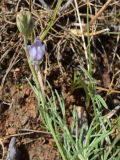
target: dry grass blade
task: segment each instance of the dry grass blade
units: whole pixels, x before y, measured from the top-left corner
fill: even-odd
[[[80,29],[81,33],[83,33],[82,22],[79,15],[80,15],[78,7],[77,0],[74,0],[77,13],[79,24]],[[84,34],[80,35],[82,36],[83,45],[85,54],[86,60],[88,60],[87,49],[85,41]],[[88,68],[89,68],[89,67],[88,66]]]
[[[102,34],[109,31],[109,29],[105,29],[98,31],[94,31],[96,32],[89,33],[89,36],[87,32],[82,32],[78,29],[70,29],[70,32],[79,37],[82,37],[83,34],[85,37],[90,36],[95,36],[101,34]]]
[[[107,1],[103,6],[92,19],[91,18],[90,25],[91,25],[96,21],[94,20],[98,20],[97,19],[103,12],[108,6],[112,1],[113,0],[107,0]]]
[[[120,105],[117,106],[107,114],[104,116],[109,119],[115,115],[120,109]]]
[[[1,160],[5,159],[4,158],[5,153],[4,149],[4,145],[1,138],[0,139],[0,143],[2,147],[2,151],[3,151]]]

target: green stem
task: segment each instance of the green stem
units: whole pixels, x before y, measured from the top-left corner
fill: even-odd
[[[34,80],[38,90],[42,89],[41,88],[38,80],[37,74],[34,68],[30,59],[27,45],[27,39],[24,35],[24,43],[25,51],[28,62],[30,69],[32,73],[33,77]]]
[[[52,26],[54,25],[56,16],[59,10],[60,6],[62,2],[62,0],[58,0],[56,7],[54,10],[54,12],[49,23],[47,27],[40,37],[41,40],[43,41],[47,35]]]
[[[92,74],[92,64],[91,55],[90,42],[90,37],[89,32],[90,34],[90,29],[89,16],[89,0],[87,0],[87,31],[88,35],[87,38],[88,46],[87,47],[88,59],[87,64],[88,62],[88,71],[91,76]]]
[[[52,124],[51,125],[51,121],[49,117],[48,113],[46,113],[47,115],[46,114],[47,118],[47,122],[50,130],[54,139],[59,151],[61,155],[63,160],[67,160],[67,159],[64,152],[63,151],[62,147],[58,139]]]

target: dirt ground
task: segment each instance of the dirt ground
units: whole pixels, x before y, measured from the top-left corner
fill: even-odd
[[[2,0],[0,3],[0,84],[1,82],[0,91],[0,141],[4,146],[4,160],[7,153],[9,142],[12,136],[17,137],[17,146],[23,152],[22,160],[60,160],[61,158],[58,152],[54,141],[50,133],[45,131],[38,114],[37,104],[35,96],[27,81],[26,76],[30,81],[32,76],[26,59],[23,47],[23,39],[16,26],[16,15],[22,6],[23,7],[29,10],[29,4],[27,0],[22,0],[18,2],[17,0]],[[85,94],[81,88],[71,94],[69,94],[73,77],[74,70],[79,70],[80,66],[86,67],[86,61],[83,47],[81,37],[75,34],[73,34],[71,29],[78,29],[78,27],[74,24],[77,23],[74,6],[72,4],[62,13],[57,15],[57,20],[44,42],[46,45],[46,55],[44,58],[41,69],[43,77],[49,81],[53,88],[58,90],[58,92],[63,94],[66,103],[68,120],[71,118],[72,105],[80,106],[84,108],[85,106]],[[105,100],[110,110],[120,104],[120,38],[119,34],[105,34],[101,33],[93,37],[93,41],[91,46],[91,50],[93,54],[93,76],[97,83],[97,91]],[[119,1],[108,6],[101,16],[96,20],[97,30],[102,30],[108,28],[112,32],[120,32],[120,15],[119,13],[120,3]],[[39,1],[35,1],[31,11],[36,23],[36,35],[41,33],[47,25],[50,20],[50,13],[48,10],[41,8],[41,4]],[[84,23],[87,23],[84,15],[86,12],[86,4],[84,0],[78,3],[80,12],[83,16]],[[105,1],[101,0],[97,3],[98,7],[95,8],[95,3],[94,0],[91,3],[92,15],[96,13],[95,9],[99,10],[104,5]],[[46,0],[46,3],[53,8],[56,3],[52,5],[53,1]],[[3,153],[3,149],[1,144],[0,149],[0,159],[2,159]],[[46,94],[50,94],[46,86],[45,90]],[[105,114],[108,113],[108,110],[104,110]],[[88,112],[93,112],[89,108]]]

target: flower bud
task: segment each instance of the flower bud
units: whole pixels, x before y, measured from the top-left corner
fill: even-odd
[[[17,26],[19,30],[23,35],[27,37],[32,33],[34,26],[34,24],[31,13],[28,11],[26,11],[22,9],[21,10],[18,14],[17,12],[16,20]]]

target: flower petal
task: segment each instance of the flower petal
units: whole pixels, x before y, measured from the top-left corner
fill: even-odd
[[[40,61],[43,57],[45,53],[45,45],[43,44],[42,43],[39,38],[36,38],[35,43],[30,46],[28,46],[28,48],[30,56],[34,62],[39,63],[36,61]]]
[[[35,60],[36,60],[37,51],[35,46],[31,46],[30,48],[29,46],[29,53],[32,59]]]
[[[39,38],[37,37],[35,41],[36,48],[37,47],[39,46],[42,47],[42,44]]]

